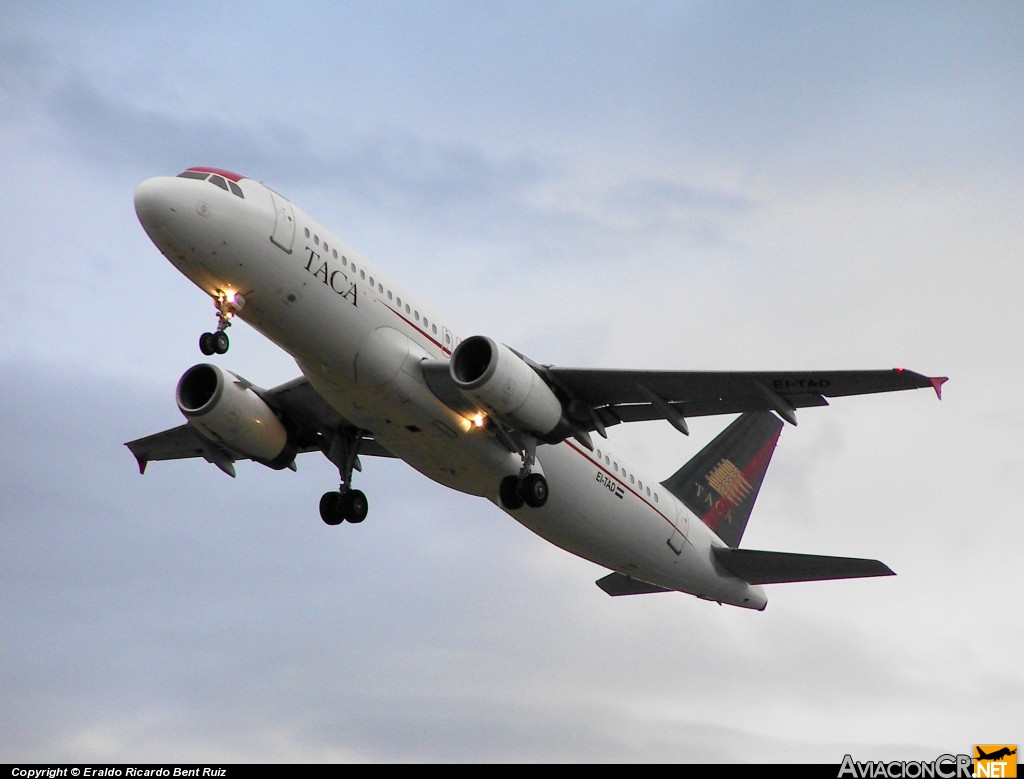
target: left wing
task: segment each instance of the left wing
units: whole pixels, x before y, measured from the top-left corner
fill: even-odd
[[[252,389],[280,416],[287,420],[291,438],[296,454],[314,451],[329,453],[331,443],[339,432],[356,430],[355,426],[333,409],[316,391],[305,378],[298,378],[269,390]],[[155,461],[202,457],[234,477],[233,463],[240,459],[250,459],[202,435],[195,427],[187,423],[174,428],[126,443],[139,465],[140,473],[144,473],[148,462]],[[392,453],[362,430],[358,452],[368,456],[394,457]]]

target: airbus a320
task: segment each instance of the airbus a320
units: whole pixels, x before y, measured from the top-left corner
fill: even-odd
[[[453,489],[489,500],[545,540],[610,570],[596,583],[611,596],[677,591],[720,603],[763,611],[767,602],[763,584],[890,575],[893,571],[877,560],[797,554],[739,548],[784,421],[795,425],[797,408],[828,405],[827,398],[921,388],[940,390],[945,378],[932,378],[907,370],[736,372],[585,369],[541,364],[483,334],[462,338],[445,314],[410,292],[281,195],[257,181],[226,170],[196,166],[177,175],[147,179],[134,191],[135,212],[160,253],[215,302],[216,326],[198,338],[204,356],[223,355],[230,345],[227,331],[235,317],[249,324],[295,358],[300,376],[267,390],[207,360],[181,375],[175,396],[185,424],[127,443],[143,472],[150,461],[200,457],[234,477],[236,461],[250,460],[274,469],[295,468],[297,455],[318,451],[339,469],[339,486],[320,497],[319,514],[326,524],[361,523],[368,515],[368,498],[353,485],[363,457],[398,457],[431,479]],[[670,477],[660,481],[632,465],[608,443],[606,429],[622,423],[663,419],[686,435],[689,417],[738,413],[726,429]]]

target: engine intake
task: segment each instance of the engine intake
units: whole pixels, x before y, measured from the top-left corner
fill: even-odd
[[[187,370],[178,383],[176,393],[177,406],[192,427],[205,437],[232,453],[261,463],[275,469],[287,467],[294,459],[297,450],[290,445],[288,431],[270,407],[252,388],[251,384],[233,373],[223,370],[212,364],[199,364]]]
[[[563,426],[563,404],[535,369],[510,349],[484,336],[472,336],[461,343],[453,352],[450,363],[451,379],[467,399],[508,424],[545,440],[561,440],[561,435],[551,435]]]

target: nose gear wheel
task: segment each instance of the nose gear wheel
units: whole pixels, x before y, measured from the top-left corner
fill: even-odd
[[[244,298],[237,294],[230,296],[224,292],[219,290],[214,297],[214,302],[217,313],[218,321],[216,332],[206,332],[201,335],[199,341],[200,350],[204,355],[225,354],[229,349],[230,341],[225,331],[231,324],[231,319],[244,304]]]

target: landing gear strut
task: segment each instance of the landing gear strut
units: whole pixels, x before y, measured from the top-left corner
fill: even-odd
[[[205,355],[224,354],[229,350],[230,342],[225,330],[231,325],[231,319],[241,308],[244,303],[242,296],[235,293],[228,293],[218,290],[215,299],[215,307],[217,311],[218,323],[216,331],[203,333],[200,337],[199,342],[200,350]]]
[[[321,497],[319,507],[321,519],[328,525],[337,525],[345,521],[355,524],[362,522],[368,514],[368,500],[363,492],[351,488],[353,470],[362,470],[357,453],[364,431],[352,429],[338,431],[326,456],[339,467],[340,485],[338,491],[328,492]]]
[[[532,508],[539,508],[547,502],[549,492],[548,483],[543,474],[532,472],[532,467],[536,459],[535,455],[537,443],[535,439],[529,438],[520,453],[523,460],[523,465],[518,476],[505,476],[499,484],[499,496],[502,504],[509,510],[516,510],[522,507],[524,503]]]

